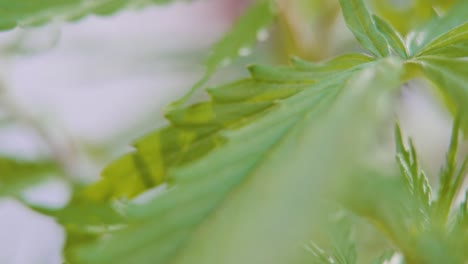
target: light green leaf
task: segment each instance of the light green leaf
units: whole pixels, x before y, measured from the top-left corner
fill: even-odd
[[[434,16],[435,12],[432,5],[428,2],[432,0],[410,0],[402,2],[394,1],[368,0],[365,2],[369,3],[373,11],[391,24],[393,28],[394,28],[403,35],[405,35],[424,24]]]
[[[401,176],[398,183],[392,186],[391,177],[380,177],[388,182],[386,187],[383,183],[369,185],[358,181],[355,188],[361,187],[360,191],[356,193],[354,199],[360,199],[361,203],[353,202],[350,208],[356,213],[367,218],[391,239],[394,244],[404,256],[405,260],[411,263],[441,263],[446,261],[450,263],[464,263],[467,257],[462,248],[466,246],[467,237],[460,225],[460,221],[456,219],[450,219],[449,215],[453,215],[451,208],[453,197],[453,193],[460,189],[467,165],[466,160],[458,171],[455,161],[458,143],[459,118],[454,123],[454,129],[445,167],[441,171],[441,182],[437,198],[431,201],[429,195],[429,182],[423,174],[417,162],[417,155],[411,140],[408,147],[404,146],[399,127],[395,128],[395,138],[397,153],[397,161],[400,167]],[[367,192],[372,192],[377,202],[370,201],[366,203],[361,199],[368,199],[369,195]],[[361,208],[354,206],[361,204]],[[351,203],[347,200],[345,204]]]
[[[431,81],[442,93],[450,111],[455,115],[465,112],[468,110],[466,103],[468,99],[468,90],[466,85],[468,82],[468,62],[464,57],[458,58],[448,58],[440,56],[426,56],[414,62],[418,67],[420,67],[425,77]],[[467,116],[464,114],[462,122],[463,123],[462,127],[465,128],[468,121]]]
[[[150,135],[137,143],[137,155],[142,163],[124,164],[127,174],[120,174],[119,161],[113,165],[116,175],[107,175],[103,182],[88,190],[88,194],[95,199],[106,199],[128,193],[123,186],[111,185],[119,179],[131,174],[139,187],[126,185],[132,192],[142,187],[147,180],[162,179],[169,183],[167,191],[146,204],[130,205],[127,212],[129,226],[111,237],[78,250],[77,255],[85,263],[177,263],[231,264],[236,263],[301,263],[309,257],[302,247],[309,239],[308,231],[317,213],[311,194],[317,192],[317,202],[321,191],[342,181],[350,169],[350,161],[359,157],[360,150],[371,144],[373,136],[368,133],[375,124],[376,100],[400,84],[401,62],[389,59],[356,66],[341,72],[319,77],[314,83],[288,82],[288,80],[269,79],[263,74],[252,79],[211,90],[214,100],[173,112],[169,115],[172,126]],[[307,73],[295,68],[293,73]],[[266,73],[276,69],[267,68]],[[333,166],[337,162],[344,166]],[[309,72],[313,77],[317,72]]]
[[[409,36],[410,39],[409,44],[409,54],[412,56],[417,56],[430,55],[432,50],[461,43],[466,43],[468,40],[468,18],[467,14],[468,6],[468,2],[464,0],[459,0],[443,17],[436,17],[421,30],[419,30]]]
[[[406,47],[404,41],[403,37],[387,22],[379,17],[374,15],[373,18],[378,30],[382,33],[382,35],[386,40],[388,44],[393,50],[395,52],[402,58],[407,58],[408,56]]]
[[[46,177],[50,177],[53,173],[57,173],[58,169],[55,163],[48,161],[23,161],[5,157],[0,157],[0,195],[16,195],[20,191],[25,188],[40,182]]]
[[[446,10],[450,8],[457,0],[431,0],[432,4],[435,8],[437,8],[441,10]]]
[[[447,151],[445,165],[441,168],[440,175],[440,185],[436,204],[436,208],[438,215],[444,223],[448,219],[453,203],[455,196],[462,188],[468,164],[468,155],[464,160],[458,171],[457,170],[457,153],[459,145],[459,138],[460,124],[462,116],[458,115],[453,124],[451,139],[448,152]]]
[[[356,66],[363,63],[370,62],[374,59],[364,54],[344,54],[322,63],[311,63],[313,62],[303,60],[297,57],[293,57],[291,61],[295,68],[305,71],[333,72],[334,71],[345,70],[351,67]]]
[[[65,229],[67,235],[63,251],[64,256],[68,263],[81,263],[75,257],[73,253],[74,248],[91,243],[94,243],[104,236],[108,236],[126,226],[125,215],[121,213],[127,205],[117,201],[111,203],[107,202],[97,202],[88,200],[84,197],[80,197],[79,187],[72,193],[76,194],[64,208],[59,209],[33,205],[26,203],[30,208],[37,212],[53,218]]]
[[[315,243],[311,241],[308,245],[305,246],[306,250],[312,254],[313,260],[313,264],[357,264],[357,258],[356,245],[352,236],[352,220],[343,212],[335,212],[335,218],[337,213],[342,215],[337,219],[328,219],[329,223],[324,226],[328,229],[327,231],[331,246],[331,250],[325,250]]]
[[[367,8],[363,0],[340,0],[340,2],[343,12],[344,17],[348,27],[362,46],[368,50],[374,55],[378,57],[384,57],[390,54],[389,48],[385,39],[377,28],[369,10]]]
[[[160,4],[170,2],[170,0],[148,0],[144,1],[130,0],[99,0],[95,1],[83,0],[16,0],[0,0],[0,30],[7,30],[12,29],[18,26],[32,26],[46,23],[54,19],[67,20],[75,20],[91,14],[102,15],[107,15],[112,14],[129,6],[137,4],[139,5],[155,3]]]
[[[395,254],[395,252],[390,250],[388,251],[383,253],[379,258],[372,262],[372,264],[384,264],[389,263],[389,262]]]
[[[268,33],[267,28],[272,23],[275,13],[271,2],[267,0],[260,0],[247,9],[244,15],[238,18],[232,29],[230,30],[212,47],[211,52],[204,64],[205,68],[204,76],[196,83],[186,95],[179,100],[173,103],[169,106],[168,111],[183,106],[192,95],[196,91],[204,86],[214,73],[220,68],[229,64],[235,59],[240,56],[246,56],[251,53],[254,45],[257,41],[265,38]]]
[[[344,70],[352,70],[371,59],[367,56],[358,54],[342,55],[325,63],[316,64],[295,58],[292,67],[275,67],[255,65],[250,68],[252,78],[239,81],[219,87],[207,89],[213,101],[201,103],[182,109],[178,109],[168,113],[167,117],[173,125],[152,133],[140,139],[134,144],[136,151],[123,156],[105,168],[102,174],[103,179],[87,190],[87,195],[93,199],[99,201],[123,197],[131,198],[146,190],[169,180],[166,175],[173,166],[181,166],[198,158],[218,147],[226,143],[226,138],[217,132],[230,127],[243,126],[256,121],[258,117],[276,107],[276,102],[290,97],[311,86],[319,80],[325,79],[331,75],[341,76],[340,72]]]
[[[417,213],[421,212],[426,215],[429,214],[429,208],[431,204],[431,187],[428,179],[422,169],[420,168],[418,159],[415,148],[411,140],[409,140],[409,146],[407,149],[404,145],[400,129],[397,124],[395,128],[396,156],[397,162],[400,168],[400,173],[409,191],[416,199],[421,209]]]
[[[460,46],[460,45],[464,46],[466,52],[466,46],[468,43],[468,21],[462,25],[454,29],[447,32],[433,41],[428,44],[419,54],[419,56],[430,55],[441,49],[454,46],[456,45]]]

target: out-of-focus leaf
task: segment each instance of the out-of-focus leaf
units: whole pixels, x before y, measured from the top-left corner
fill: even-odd
[[[352,236],[352,221],[344,215],[338,219],[331,219],[332,223],[328,223],[328,228],[330,229],[328,232],[329,240],[331,240],[331,249],[329,253],[313,242],[311,242],[305,247],[313,256],[313,264],[353,264],[357,263],[357,257],[356,246]]]
[[[179,100],[173,103],[169,106],[169,110],[182,106],[192,95],[195,91],[203,87],[213,74],[221,67],[228,65],[235,59],[240,56],[246,56],[251,54],[254,45],[257,41],[266,38],[268,34],[267,28],[272,23],[274,16],[274,10],[270,1],[264,0],[260,0],[247,9],[244,15],[238,18],[232,29],[227,32],[211,49],[210,54],[204,64],[205,68],[204,76],[196,83],[186,95]]]
[[[431,5],[427,0],[408,0],[403,2],[382,0],[366,0],[370,5],[376,14],[388,21],[400,34],[405,35],[423,25],[435,15],[435,13]]]
[[[437,214],[444,222],[448,219],[455,195],[462,187],[466,173],[468,162],[468,156],[466,157],[459,170],[457,172],[457,154],[459,143],[459,135],[461,118],[460,114],[455,120],[452,130],[451,140],[448,151],[446,155],[446,163],[442,168],[440,174],[440,184],[436,206]]]
[[[74,201],[62,209],[53,209],[35,206],[31,206],[31,208],[41,213],[55,218],[60,223],[67,228],[69,227],[82,229],[95,228],[100,228],[104,230],[110,226],[115,225],[120,225],[124,224],[124,217],[113,207],[108,203],[102,203],[86,201],[82,202],[76,202]]]
[[[8,30],[20,26],[32,26],[46,23],[54,19],[67,20],[75,20],[91,14],[102,15],[107,15],[112,14],[129,6],[136,4],[140,5],[145,4],[161,4],[171,2],[171,0],[145,0],[141,1],[133,0],[49,0],[0,0],[0,30]]]
[[[310,198],[311,192],[327,189],[340,181],[337,177],[348,172],[345,166],[332,166],[337,162],[350,165],[349,160],[358,157],[359,149],[367,147],[372,137],[368,133],[374,125],[376,100],[400,84],[401,62],[391,59],[362,64],[340,72],[324,75],[291,67],[290,73],[314,76],[308,82],[277,78],[275,68],[256,68],[262,71],[252,71],[252,79],[210,90],[214,100],[168,113],[172,125],[145,138],[137,143],[137,152],[111,165],[115,174],[107,176],[102,182],[88,190],[89,197],[100,200],[144,190],[145,185],[160,179],[171,183],[167,191],[148,204],[130,206],[127,211],[129,227],[117,232],[111,237],[77,250],[77,255],[85,263],[193,263],[213,264],[218,263],[302,263],[308,256],[301,246],[309,240],[308,230],[316,215],[314,202]],[[133,176],[125,187],[118,180],[128,175]],[[348,146],[348,151],[337,146]],[[119,165],[127,172],[122,174]]]
[[[432,4],[434,7],[443,11],[448,9],[458,0],[431,0]]]
[[[344,54],[332,59],[332,60],[322,63],[315,63],[308,61],[306,61],[296,57],[292,58],[292,64],[298,69],[307,71],[331,72],[341,70],[345,70],[351,67],[356,66],[363,63],[370,62],[374,59],[364,54]]]
[[[431,188],[428,179],[422,169],[420,168],[418,159],[415,148],[411,140],[410,139],[408,150],[404,145],[400,129],[397,124],[395,129],[396,155],[397,162],[400,168],[400,172],[409,191],[416,199],[421,209],[417,212],[421,212],[427,216],[429,213],[429,208],[431,204]]]
[[[457,58],[448,58],[441,56],[428,56],[415,61],[415,62],[421,69],[425,77],[429,79],[441,92],[444,97],[450,111],[455,115],[458,113],[462,113],[467,111],[468,90],[466,85],[468,82],[468,61],[465,57]],[[465,128],[468,120],[465,114],[462,121],[462,127]]]
[[[459,118],[454,123],[452,139],[447,156],[446,164],[441,171],[441,183],[437,197],[431,201],[429,191],[429,184],[418,164],[415,148],[410,142],[408,147],[404,146],[400,130],[396,127],[395,136],[397,156],[401,177],[396,181],[389,177],[380,177],[383,182],[370,184],[363,182],[363,178],[357,177],[354,184],[357,184],[351,190],[359,189],[352,198],[342,202],[356,213],[367,218],[391,239],[393,243],[403,255],[406,261],[412,263],[428,263],[435,264],[444,262],[461,264],[465,262],[467,255],[462,248],[466,246],[467,235],[459,223],[460,213],[451,211],[454,194],[461,188],[467,164],[466,160],[458,171],[455,161],[458,143]],[[366,197],[370,197],[370,193],[374,193],[375,202],[371,201],[365,202]],[[343,197],[350,197],[346,193]],[[456,215],[453,220],[450,216]]]
[[[379,17],[374,15],[373,18],[378,30],[382,33],[382,35],[386,40],[388,44],[393,50],[395,52],[402,58],[407,58],[407,50],[404,41],[403,37],[388,23],[384,20]]]
[[[131,198],[146,190],[160,184],[172,180],[165,175],[174,167],[182,166],[199,158],[226,143],[226,138],[219,132],[232,127],[241,127],[252,123],[264,114],[276,108],[276,104],[281,101],[297,94],[318,81],[334,75],[341,76],[340,71],[352,71],[361,64],[369,62],[370,58],[364,55],[350,54],[335,58],[325,63],[318,64],[302,60],[297,58],[293,60],[293,66],[289,68],[264,66],[259,65],[251,67],[252,78],[238,81],[224,86],[208,89],[212,102],[200,103],[187,108],[172,111],[167,116],[173,125],[152,133],[140,139],[134,144],[136,151],[123,156],[105,168],[102,174],[103,178],[85,192],[94,200],[106,200],[123,197]]]
[[[411,57],[415,57],[408,63],[418,66],[425,77],[431,81],[440,91],[450,111],[455,115],[466,112],[467,110],[466,103],[468,99],[467,81],[468,57],[468,1],[459,1],[444,16],[436,18],[425,26],[422,30],[415,31],[410,38],[409,51]],[[462,128],[466,130],[468,119],[466,115],[463,115]]]
[[[445,52],[440,52],[443,51],[453,52],[450,48],[454,46],[461,48],[465,51],[465,55],[467,50],[466,46],[468,43],[468,23],[466,23],[444,34],[428,44],[428,45],[421,49],[418,56],[426,56],[435,54],[439,54],[445,55]]]
[[[468,16],[467,12],[468,8],[468,2],[463,0],[459,0],[446,14],[440,17],[436,17],[423,28],[410,35],[409,48],[409,54],[412,56],[430,55],[432,50],[443,47],[468,42]]]
[[[395,253],[394,251],[386,251],[388,252],[384,252],[379,258],[372,262],[374,263],[371,264],[387,264],[391,260]]]
[[[56,164],[50,161],[22,161],[6,157],[0,157],[0,195],[14,195],[25,188],[38,183],[45,179],[43,177],[48,177],[52,174],[58,171]]]
[[[340,0],[340,2],[348,28],[352,31],[357,40],[368,50],[377,57],[384,57],[390,54],[389,48],[385,39],[377,28],[371,14],[367,8],[363,0]]]

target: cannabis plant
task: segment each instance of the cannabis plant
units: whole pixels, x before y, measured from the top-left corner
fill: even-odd
[[[468,129],[468,117],[465,113],[468,98],[468,1],[412,1],[408,12],[402,12],[389,1],[339,0],[335,1],[292,1],[315,9],[315,20],[323,10],[328,16],[313,21],[343,19],[357,44],[343,46],[335,57],[315,51],[309,58],[325,57],[319,62],[291,55],[290,63],[282,65],[248,65],[249,76],[226,84],[206,88],[210,100],[193,103],[192,96],[205,87],[214,74],[239,56],[248,55],[256,41],[265,39],[270,25],[284,23],[283,1],[254,0],[227,34],[214,45],[205,63],[205,73],[184,97],[163,109],[169,124],[136,140],[133,151],[120,157],[104,168],[101,179],[89,185],[73,184],[73,198],[68,205],[58,210],[25,203],[38,212],[52,217],[65,228],[67,235],[63,253],[65,263],[128,264],[139,263],[205,264],[380,263],[468,263],[468,203],[463,185],[468,159],[459,159],[459,140]],[[438,178],[426,176],[412,141],[402,135],[395,114],[400,88],[416,80],[426,83],[441,102],[454,115],[451,142]],[[167,1],[103,0],[50,0],[44,1],[16,0],[0,2],[0,24],[3,29],[47,23],[54,19],[75,20],[90,14],[111,14],[126,7]],[[0,163],[3,194],[17,197],[23,186],[32,184],[43,172],[56,168],[57,162],[27,163],[5,158]],[[384,147],[379,143],[391,136],[395,146],[393,162],[383,162],[376,154]],[[315,29],[321,30],[322,49],[334,39],[327,34],[329,28],[319,23]]]

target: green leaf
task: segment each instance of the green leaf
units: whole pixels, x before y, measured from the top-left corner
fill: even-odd
[[[343,215],[344,212],[335,212],[335,214],[341,214],[339,219],[327,219],[332,223],[327,223],[327,229],[328,236],[331,241],[331,250],[327,252],[315,243],[311,242],[304,248],[312,254],[314,261],[311,263],[318,264],[353,264],[357,263],[357,258],[356,245],[352,237],[352,222],[348,215]]]
[[[391,250],[388,251],[383,253],[379,258],[372,262],[372,264],[384,264],[389,263],[389,262],[392,258],[394,256],[395,252]]]
[[[384,57],[390,54],[389,48],[385,39],[377,28],[369,10],[367,8],[363,0],[340,0],[340,2],[343,12],[344,17],[348,27],[362,46],[368,50],[374,55],[378,57]]]
[[[400,168],[401,174],[409,192],[415,197],[421,210],[418,210],[418,213],[421,212],[428,216],[429,213],[429,208],[431,205],[431,187],[428,179],[422,169],[420,168],[415,148],[411,140],[409,140],[409,147],[408,149],[404,146],[400,128],[397,124],[395,128],[396,156],[397,162]]]
[[[460,46],[460,45],[465,47],[465,55],[466,53],[466,46],[468,43],[468,21],[462,25],[454,29],[447,32],[430,43],[425,47],[422,50],[419,54],[419,56],[429,55],[433,54],[437,52],[440,53],[440,50],[448,47],[455,46]]]
[[[399,32],[403,35],[406,35],[410,32],[418,28],[432,18],[435,14],[433,7],[427,0],[409,0],[404,2],[373,0],[369,0],[368,2],[376,13],[388,21]]]
[[[408,58],[407,49],[405,45],[403,37],[388,23],[384,20],[377,16],[373,15],[373,19],[376,25],[378,30],[382,33],[382,35],[386,40],[388,44],[393,50],[395,52],[402,58]]]
[[[448,58],[441,56],[426,56],[412,63],[420,67],[425,77],[431,81],[440,91],[453,115],[466,112],[468,109],[466,103],[468,99],[468,90],[466,86],[468,82],[468,62],[465,57],[455,58]],[[462,126],[465,129],[468,123],[467,115],[463,115]]]
[[[446,156],[446,162],[440,173],[440,184],[437,203],[437,212],[444,222],[448,219],[453,202],[456,195],[462,188],[468,165],[468,155],[464,160],[457,173],[457,152],[459,144],[459,135],[461,116],[459,115],[454,121],[449,149]]]
[[[25,188],[43,181],[45,177],[49,177],[58,171],[56,164],[50,161],[26,161],[18,160],[6,157],[0,157],[0,196],[9,195],[16,195],[20,191]]]
[[[328,61],[320,63],[315,63],[308,61],[303,60],[297,57],[293,57],[291,61],[295,68],[301,70],[305,71],[309,71],[328,72],[329,73],[334,71],[345,70],[363,63],[370,62],[374,59],[364,54],[343,54]]]
[[[206,264],[223,263],[299,263],[308,257],[300,245],[308,242],[308,230],[317,213],[309,194],[334,186],[352,168],[331,165],[341,161],[351,166],[350,160],[357,157],[360,149],[366,147],[373,136],[368,133],[374,125],[376,100],[400,84],[401,62],[391,59],[359,65],[344,71],[318,77],[314,83],[283,80],[264,73],[277,71],[268,67],[259,79],[257,74],[251,79],[211,90],[213,100],[169,113],[171,125],[139,141],[135,155],[141,160],[130,165],[129,159],[112,164],[114,175],[108,175],[102,182],[88,190],[88,194],[95,199],[106,199],[144,189],[147,180],[161,179],[169,183],[168,189],[155,199],[145,204],[129,206],[126,214],[129,226],[110,237],[77,250],[77,256],[85,263],[202,263]],[[291,68],[291,72],[316,76],[318,72],[309,72]],[[135,186],[128,181],[122,186],[117,181],[131,175]],[[128,172],[122,174],[119,165]],[[348,146],[346,151],[338,146]]]
[[[64,256],[68,263],[80,263],[73,254],[73,249],[77,247],[91,243],[95,243],[98,239],[104,236],[108,236],[120,229],[126,226],[125,216],[122,212],[127,205],[120,201],[115,201],[111,203],[107,202],[101,202],[91,201],[85,197],[81,196],[81,186],[74,186],[73,194],[75,195],[65,207],[61,208],[50,208],[36,205],[23,201],[30,208],[35,211],[53,218],[65,229],[67,235],[63,251]]]
[[[412,56],[417,56],[430,55],[433,50],[443,47],[454,45],[460,43],[466,43],[468,40],[468,17],[466,13],[468,9],[468,2],[463,0],[459,0],[443,17],[436,17],[423,28],[410,35],[409,54]]]
[[[251,67],[252,78],[238,81],[224,86],[207,89],[213,102],[200,103],[184,109],[178,109],[166,114],[173,125],[154,132],[140,139],[134,144],[136,151],[123,156],[105,168],[102,174],[103,179],[85,191],[91,199],[100,201],[123,197],[131,198],[150,188],[170,180],[166,175],[173,166],[181,166],[196,159],[226,143],[226,138],[218,132],[231,127],[244,126],[256,121],[258,117],[276,107],[276,103],[297,94],[318,81],[332,75],[340,76],[341,71],[345,70],[352,71],[361,64],[369,62],[370,58],[364,55],[356,54],[350,54],[337,57],[327,62],[318,64],[301,60],[297,58],[293,59],[293,66],[288,68],[256,65]]]
[[[191,89],[186,95],[179,100],[173,103],[169,106],[168,111],[183,106],[198,89],[202,88],[215,72],[220,68],[229,64],[235,59],[240,56],[245,56],[250,54],[255,43],[265,37],[265,34],[268,34],[267,29],[272,22],[275,14],[274,10],[270,1],[265,0],[261,0],[254,4],[238,19],[234,25],[212,48],[209,56],[204,63],[205,71],[204,75]]]
[[[80,0],[16,0],[12,1],[8,0],[0,0],[0,30],[7,30],[12,29],[18,26],[33,26],[43,24],[55,19],[75,20],[91,14],[104,15],[112,14],[131,5],[137,4],[141,5],[143,3],[148,4],[152,3],[159,4],[170,2],[170,0],[149,0],[145,1],[127,0],[100,0],[96,1]]]
[[[460,224],[460,213],[455,211],[456,219],[450,219],[449,216],[455,213],[450,211],[454,195],[461,187],[467,164],[467,158],[457,173],[456,157],[460,119],[457,119],[454,123],[452,138],[447,156],[446,164],[441,171],[441,181],[438,196],[431,202],[428,181],[418,164],[415,149],[411,142],[405,148],[398,124],[395,129],[395,139],[397,154],[397,161],[400,168],[400,179],[401,186],[397,185],[390,188],[382,183],[369,186],[358,181],[357,186],[363,186],[356,196],[365,199],[370,195],[362,195],[368,192],[374,192],[374,198],[380,200],[376,202],[362,202],[361,207],[350,207],[354,212],[369,219],[373,223],[391,239],[394,244],[404,256],[405,261],[412,263],[440,263],[446,261],[450,263],[463,263],[466,258],[463,248],[466,244],[467,236]],[[387,185],[391,183],[387,177]],[[349,204],[349,200],[344,202]]]

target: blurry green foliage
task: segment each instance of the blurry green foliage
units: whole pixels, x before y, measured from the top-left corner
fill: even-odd
[[[255,43],[266,39],[269,33],[268,29],[273,20],[275,11],[273,6],[270,1],[262,0],[251,6],[234,24],[231,30],[220,40],[213,46],[208,57],[205,62],[205,72],[203,77],[191,89],[186,95],[179,100],[171,104],[170,109],[179,107],[184,105],[188,99],[192,96],[195,91],[203,87],[213,74],[220,68],[229,65],[235,59],[240,56],[247,56],[251,54]]]
[[[183,104],[224,63],[248,52],[262,31],[281,11],[273,0],[254,3],[215,47],[205,65],[207,73],[188,95],[167,109],[168,125],[137,140],[134,150],[106,166],[101,180],[81,190],[76,190],[69,205],[59,210],[33,208],[58,220],[68,231],[66,258],[72,263],[123,263],[222,264],[253,263],[277,264],[292,263],[359,263],[362,255],[352,238],[353,222],[345,218],[327,223],[317,220],[336,207],[374,226],[392,246],[379,248],[380,252],[399,252],[407,263],[444,263],[463,264],[467,262],[468,226],[467,200],[455,206],[455,197],[462,192],[467,159],[459,167],[456,162],[459,132],[466,129],[468,33],[468,1],[460,0],[450,5],[442,1],[410,1],[399,6],[387,1],[339,0],[344,20],[364,53],[345,53],[322,62],[312,62],[294,57],[288,66],[250,65],[250,77],[206,90],[211,99],[187,107]],[[420,165],[415,148],[411,142],[405,144],[398,125],[395,130],[396,160],[393,168],[382,169],[372,156],[379,138],[377,128],[383,126],[391,113],[395,95],[402,84],[414,78],[425,78],[435,85],[456,118],[446,163],[441,171],[437,197],[431,193],[432,186]],[[64,14],[58,11],[78,2],[52,1],[47,5],[8,4],[10,18],[15,23],[43,13]],[[323,248],[313,239],[314,231],[321,228],[329,230],[329,246]],[[127,5],[128,1],[115,1],[109,10],[113,11]],[[392,255],[386,253],[375,263],[384,263]],[[321,8],[323,3],[312,1],[311,6]]]
[[[0,30],[6,30],[14,28],[18,26],[32,26],[44,24],[54,19],[67,20],[76,20],[91,14],[98,15],[109,15],[127,7],[134,5],[145,5],[153,3],[160,4],[171,2],[171,0],[146,0],[142,1],[134,0],[13,0],[0,0]]]
[[[9,157],[0,157],[0,196],[12,195],[15,196],[19,194],[22,189],[42,182],[46,178],[57,174],[58,168],[54,161],[32,161],[20,160]]]

